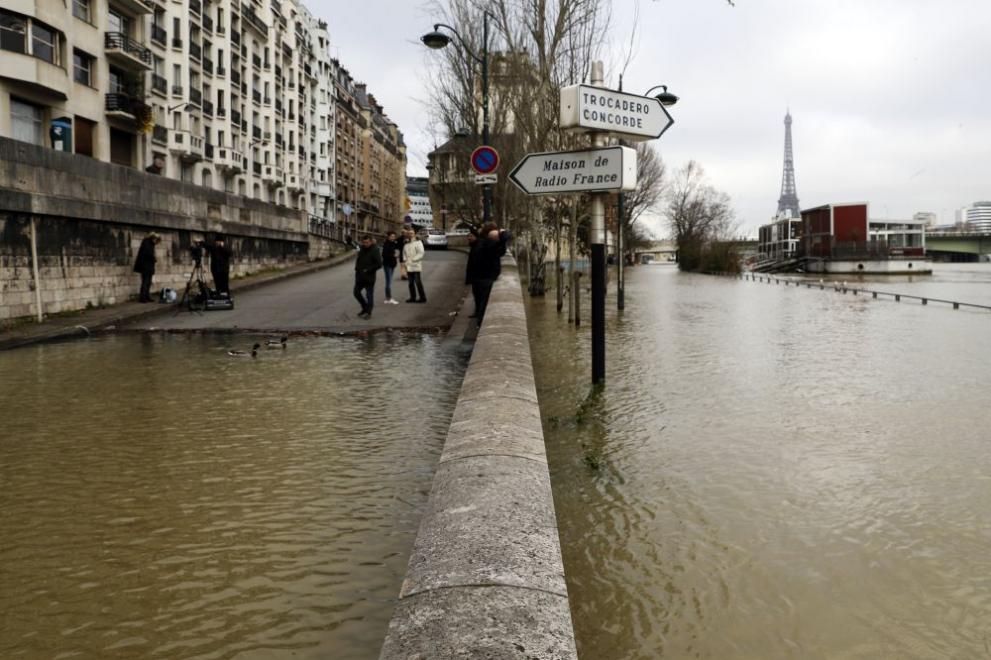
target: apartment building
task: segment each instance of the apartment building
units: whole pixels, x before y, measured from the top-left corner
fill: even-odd
[[[377,186],[359,181],[364,172],[358,124],[360,114],[350,74],[329,56],[329,27],[294,0],[20,0],[14,9],[0,9],[0,57],[4,63],[0,84],[0,135],[54,148],[309,212],[312,225],[328,226],[342,216],[343,204],[386,207],[360,198],[363,188],[371,195]],[[393,159],[368,173],[405,171],[405,151],[393,123],[384,120]],[[398,222],[401,218],[398,202],[388,217]]]
[[[368,91],[366,85],[359,84],[355,86],[355,98],[359,111],[357,123],[359,131],[359,181],[358,226],[364,231],[383,232],[387,225],[403,215],[405,210],[405,145],[397,126],[387,118],[382,107]]]

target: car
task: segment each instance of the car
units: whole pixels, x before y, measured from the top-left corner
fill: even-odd
[[[442,249],[446,250],[448,246],[448,240],[444,231],[439,229],[431,229],[426,231],[425,246],[426,249]]]

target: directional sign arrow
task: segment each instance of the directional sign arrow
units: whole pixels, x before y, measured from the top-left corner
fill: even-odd
[[[658,138],[675,122],[657,98],[640,96],[592,86],[580,84],[562,88],[560,92],[560,128],[592,132],[604,132],[633,141],[641,141]]]
[[[524,157],[510,173],[510,179],[525,193],[531,195],[589,192],[628,191],[635,189],[637,178],[637,162],[635,150],[627,147],[615,146],[606,148],[576,151],[533,153]]]

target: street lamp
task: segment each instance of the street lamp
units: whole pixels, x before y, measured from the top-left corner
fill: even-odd
[[[483,13],[483,37],[481,57],[474,54],[457,31],[451,26],[441,23],[435,24],[432,32],[427,33],[421,37],[421,41],[428,47],[432,49],[442,49],[450,43],[451,39],[448,35],[440,31],[443,27],[456,37],[461,46],[468,55],[481,65],[482,74],[483,118],[482,145],[489,146],[489,93],[488,70],[488,41],[490,12],[486,9]],[[491,218],[491,184],[483,184],[483,223],[489,223]]]
[[[617,280],[617,309],[621,310],[625,309],[625,291],[624,270],[623,237],[624,219],[625,211],[624,206],[625,196],[621,191],[618,196],[617,213]],[[648,90],[643,96],[650,96],[655,90],[662,89],[661,93],[654,96],[663,106],[672,106],[679,100],[677,96],[669,92],[666,85],[656,85]],[[622,74],[619,81],[620,91],[622,91]]]

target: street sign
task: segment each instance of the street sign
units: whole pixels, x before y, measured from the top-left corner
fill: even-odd
[[[615,146],[604,148],[574,151],[535,153],[526,155],[509,174],[510,178],[525,194],[534,195],[591,192],[630,191],[635,189],[637,180],[637,162],[635,150],[627,147]]]
[[[581,84],[562,88],[560,92],[560,128],[589,132],[604,132],[632,141],[641,141],[658,138],[675,122],[658,99],[630,94],[588,85]]]
[[[471,164],[476,173],[481,174],[489,174],[495,172],[499,164],[499,154],[495,149],[489,146],[480,146],[473,151],[471,155]]]
[[[493,184],[497,183],[498,179],[498,175],[493,173],[494,174],[475,174],[474,181],[476,185],[480,185]]]

